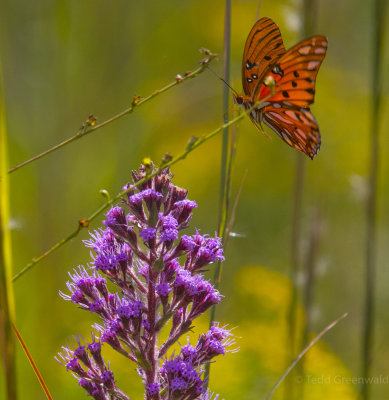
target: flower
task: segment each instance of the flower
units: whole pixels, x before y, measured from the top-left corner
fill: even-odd
[[[195,399],[211,400],[211,392],[204,392],[204,365],[219,355],[225,355],[229,346],[234,343],[230,331],[215,324],[208,332],[200,336],[196,346],[183,345],[179,354],[167,360],[166,353],[193,326],[193,320],[221,301],[222,296],[201,272],[204,267],[217,261],[224,261],[221,238],[201,234],[198,229],[194,235],[181,234],[187,228],[197,203],[187,198],[188,191],[172,184],[172,176],[168,169],[163,169],[151,179],[145,180],[147,173],[154,170],[152,165],[133,172],[133,183],[125,184],[124,189],[128,191],[121,204],[113,207],[107,212],[104,227],[90,233],[90,238],[84,241],[85,246],[91,249],[91,261],[86,267],[80,266],[69,273],[68,293],[59,292],[63,298],[96,315],[101,320],[92,326],[94,331],[91,343],[85,343],[76,337],[77,346],[64,346],[57,358],[77,379],[88,395],[95,399],[128,398],[116,385],[113,372],[103,359],[102,350],[106,344],[136,364],[140,376],[144,383],[146,400]],[[170,333],[165,341],[158,346],[158,334],[167,323],[171,325]]]

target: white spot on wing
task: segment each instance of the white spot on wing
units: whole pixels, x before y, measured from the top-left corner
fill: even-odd
[[[317,68],[316,67],[319,65],[319,61],[309,61],[307,69],[309,70],[313,70]]]
[[[324,54],[326,50],[325,48],[321,47],[317,47],[314,49],[314,53],[317,54]]]
[[[310,51],[311,47],[312,46],[308,45],[303,47],[302,47],[298,49],[299,54],[304,55],[308,55]]]

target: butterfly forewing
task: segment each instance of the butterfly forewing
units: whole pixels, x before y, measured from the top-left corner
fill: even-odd
[[[276,83],[274,90],[276,94],[268,100],[274,102],[284,101],[299,107],[309,107],[314,101],[316,77],[320,66],[325,56],[327,48],[327,39],[323,36],[314,36],[299,43],[287,51],[278,61],[271,71],[272,76],[274,76]],[[269,89],[262,85],[259,97],[263,97]]]
[[[263,121],[272,129],[289,145],[308,155],[312,159],[313,159],[320,147],[321,141],[318,124],[309,108],[292,108],[285,106],[281,103],[275,103],[272,105],[266,106],[263,110]]]
[[[251,97],[255,89],[263,80],[269,70],[285,52],[285,47],[284,47],[280,31],[277,25],[270,19],[265,17],[257,21],[250,32],[245,45],[242,63],[242,83],[245,94]]]

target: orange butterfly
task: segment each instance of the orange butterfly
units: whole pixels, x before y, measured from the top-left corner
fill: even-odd
[[[259,130],[262,121],[272,129],[289,145],[306,154],[313,159],[320,147],[321,139],[318,125],[309,107],[314,101],[316,75],[325,56],[327,48],[327,39],[323,36],[314,36],[302,41],[287,51],[284,46],[278,26],[269,18],[264,17],[257,21],[250,32],[245,45],[242,66],[242,81],[245,95],[234,94],[235,103],[247,110],[251,109],[257,101],[267,99],[251,111],[250,118]]]

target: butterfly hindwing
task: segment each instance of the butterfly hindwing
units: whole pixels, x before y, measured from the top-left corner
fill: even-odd
[[[309,108],[300,108],[296,107],[290,108],[290,105],[284,105],[281,103],[274,103],[274,104],[267,106],[262,109],[262,118],[265,124],[275,131],[286,143],[304,153],[313,159],[320,147],[321,139],[318,125],[314,117]]]
[[[263,80],[269,69],[286,51],[284,46],[279,28],[270,18],[265,17],[257,21],[250,32],[246,41],[242,63],[242,83],[245,94],[251,97],[255,89]]]

